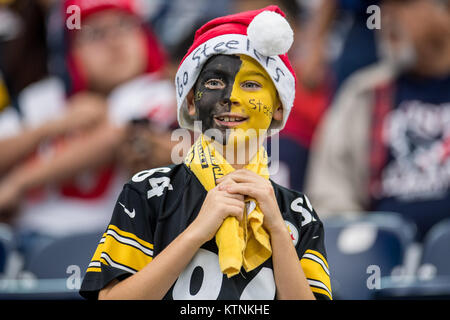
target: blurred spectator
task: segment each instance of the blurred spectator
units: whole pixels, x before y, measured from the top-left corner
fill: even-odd
[[[4,7],[0,1],[0,44],[0,68],[3,72],[3,76],[8,87],[12,104],[20,91],[27,86],[39,80],[48,75],[47,62],[48,51],[46,45],[45,19],[46,15],[45,6],[42,4],[46,1],[24,0],[11,0],[9,1],[3,1]]]
[[[380,0],[319,0],[317,7],[313,8],[311,16],[305,28],[305,39],[304,58],[301,65],[303,72],[298,79],[308,88],[314,88],[318,86],[332,73],[334,85],[334,90],[338,90],[347,77],[357,70],[373,63],[378,60],[374,29],[368,28],[367,23],[369,16],[366,9],[370,6],[379,4]],[[332,41],[339,43],[336,47],[342,47],[333,49]]]
[[[331,92],[331,82],[326,79],[322,79],[314,88],[305,86],[303,82],[297,80],[296,87],[296,94],[294,104],[284,129],[279,133],[279,160],[275,156],[271,157],[271,161],[278,161],[272,164],[275,170],[271,172],[271,178],[278,183],[286,187],[294,189],[299,191],[303,191],[305,174],[308,161],[310,144],[316,128],[328,106]],[[303,60],[302,51],[304,50],[305,22],[300,19],[309,13],[296,1],[284,0],[275,1],[265,0],[240,0],[233,2],[234,6],[232,11],[237,12],[259,9],[271,4],[278,5],[285,13],[290,24],[293,29],[295,38],[293,46],[290,52],[290,58],[297,76],[300,80],[303,74]],[[269,138],[267,143],[267,147],[269,156],[274,155],[276,151],[272,149],[271,139]]]
[[[384,53],[382,63],[363,70],[352,76],[341,89],[332,108],[326,117],[316,139],[310,164],[307,192],[322,219],[333,215],[355,214],[367,211],[394,211],[415,222],[421,239],[433,224],[450,215],[450,154],[449,150],[450,104],[450,0],[413,0],[407,1],[385,0],[382,7],[381,47]]]
[[[8,172],[0,182],[0,213],[15,205],[20,204],[20,214],[12,222],[22,234],[21,239],[26,255],[55,237],[72,233],[103,229],[109,220],[115,200],[124,182],[137,170],[170,163],[170,127],[176,118],[173,81],[164,79],[161,75],[165,64],[164,52],[153,33],[144,25],[134,0],[100,0],[96,1],[78,0],[66,0],[62,9],[66,15],[60,28],[65,28],[67,66],[70,83],[68,95],[63,81],[53,77],[48,77],[27,87],[19,93],[17,100],[20,112],[17,116],[22,127],[21,132],[9,139],[29,137],[34,140],[20,156],[24,156],[32,150],[33,156]],[[81,8],[81,27],[70,30],[66,27],[66,22],[74,12],[67,9],[71,4]],[[41,135],[29,134],[42,131],[47,132]]]
[[[0,108],[1,113],[0,120],[0,150],[3,150],[0,159],[0,177],[6,174],[34,152],[41,142],[52,139],[67,133],[87,129],[97,124],[104,116],[104,111],[103,106],[81,104],[79,108],[70,108],[62,115],[39,125],[22,128],[20,114],[11,106],[7,104]],[[5,94],[4,99],[9,103],[9,97],[5,87],[0,83],[0,91],[4,91],[0,95]]]

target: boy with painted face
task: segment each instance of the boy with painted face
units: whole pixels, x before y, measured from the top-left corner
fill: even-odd
[[[205,64],[193,88],[187,96],[189,115],[200,125],[201,132],[218,143],[214,144],[226,158],[228,162],[239,168],[249,161],[261,146],[273,119],[281,120],[283,115],[283,109],[276,89],[269,75],[256,60],[248,56],[242,55],[216,55],[210,58]]]
[[[214,19],[198,30],[193,44],[180,65],[176,78],[178,105],[178,119],[181,127],[199,131],[200,135],[181,164],[147,170],[137,173],[125,187],[119,198],[110,223],[89,265],[80,293],[87,298],[116,299],[331,299],[332,295],[323,237],[323,226],[305,195],[283,188],[270,180],[267,164],[267,155],[262,145],[263,138],[270,133],[269,129],[282,129],[293,101],[295,79],[286,54],[292,41],[289,27],[278,7],[270,6],[264,9]],[[230,148],[248,152],[244,162],[239,162],[227,152]],[[251,150],[241,142],[253,141],[256,136],[258,148]]]

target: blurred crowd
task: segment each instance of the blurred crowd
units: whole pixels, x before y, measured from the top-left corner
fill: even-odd
[[[306,193],[322,220],[333,217],[369,214],[373,212],[396,212],[417,225],[419,242],[434,224],[450,216],[450,0],[444,0],[215,0],[172,0],[0,0],[0,222],[12,226],[18,241],[18,249],[26,258],[56,238],[76,233],[103,229],[108,223],[117,197],[124,183],[137,171],[171,163],[172,147],[179,142],[171,140],[171,132],[177,128],[174,74],[199,26],[214,17],[276,4],[285,12],[296,35],[290,55],[298,79],[294,107],[284,130],[280,132],[278,168],[272,179],[283,185]],[[77,22],[77,9],[82,16]]]

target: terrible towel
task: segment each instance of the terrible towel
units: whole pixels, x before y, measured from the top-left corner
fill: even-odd
[[[218,249],[221,271],[229,277],[231,277],[239,273],[242,265],[247,272],[253,270],[265,261],[271,256],[272,252],[269,235],[263,227],[263,215],[256,201],[253,198],[245,197],[245,207],[244,218],[241,223],[234,217],[230,217],[226,218],[217,232],[215,238]],[[208,192],[216,186],[216,180],[234,171],[235,170],[214,147],[213,142],[201,135],[191,148],[185,159],[185,163],[195,175]],[[264,178],[269,179],[269,175],[266,150],[262,146],[257,153],[245,168],[256,173]]]

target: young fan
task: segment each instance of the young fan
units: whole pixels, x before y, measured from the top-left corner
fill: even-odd
[[[207,23],[197,31],[193,44],[181,63],[176,76],[178,107],[178,119],[181,127],[202,132],[181,164],[147,170],[136,174],[125,186],[119,197],[111,220],[88,267],[80,292],[85,298],[116,299],[331,299],[332,295],[324,245],[323,225],[304,194],[281,187],[270,180],[267,165],[267,154],[262,146],[263,138],[274,129],[282,129],[289,114],[295,92],[295,78],[286,53],[293,41],[292,31],[278,7],[270,6],[263,9],[217,18]]]

